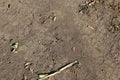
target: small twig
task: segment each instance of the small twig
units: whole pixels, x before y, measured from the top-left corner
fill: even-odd
[[[57,71],[46,76],[47,77],[45,77],[38,80],[43,80],[53,76],[60,73],[64,70],[72,66],[77,63],[79,62],[77,61],[75,61],[69,64],[64,67],[61,68]]]
[[[89,24],[87,27],[93,30],[96,29],[92,26],[89,26]]]

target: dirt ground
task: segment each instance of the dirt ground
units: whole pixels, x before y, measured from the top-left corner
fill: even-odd
[[[100,0],[95,2],[86,3],[93,0],[34,0],[0,0],[0,80],[38,80],[38,73],[47,73],[55,70],[68,63],[72,62],[76,60],[80,62],[81,66],[77,68],[72,67],[51,78],[48,78],[48,80],[120,80],[120,0]],[[10,45],[14,42],[19,42],[19,47],[16,53],[11,52],[11,48]],[[86,5],[84,4],[88,5],[85,11],[89,11],[84,13],[82,9],[81,11],[80,5]],[[29,69],[25,69],[25,63],[29,62],[33,63],[29,67]],[[116,20],[118,21],[116,24]],[[26,79],[23,77],[27,77]]]

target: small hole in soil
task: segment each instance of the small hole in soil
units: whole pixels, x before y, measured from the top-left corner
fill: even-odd
[[[35,54],[35,52],[32,53]]]
[[[12,5],[8,4],[8,8],[12,7],[10,6]]]
[[[7,62],[10,64],[12,62]]]
[[[100,71],[105,71],[103,69]]]

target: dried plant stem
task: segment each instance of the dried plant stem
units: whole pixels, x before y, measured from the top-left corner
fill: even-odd
[[[41,79],[38,80],[43,80],[53,76],[60,73],[64,70],[72,66],[77,63],[79,62],[77,61],[75,61],[63,67],[57,71],[53,73],[52,73],[45,77]]]

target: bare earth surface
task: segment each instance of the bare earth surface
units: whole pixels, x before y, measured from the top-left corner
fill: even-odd
[[[101,0],[97,3],[95,3],[95,8],[89,7],[89,13],[85,14],[79,13],[79,4],[85,4],[85,0],[0,0],[0,80],[38,80],[38,73],[45,73],[53,71],[68,63],[72,62],[76,60],[80,62],[81,64],[80,68],[74,68],[72,67],[66,70],[55,76],[48,79],[49,80],[120,80],[120,0]],[[19,42],[19,47],[16,53],[11,52],[10,45],[13,42]],[[110,28],[114,23],[113,18],[118,16],[119,26]],[[25,69],[24,64],[31,61],[32,65],[30,65],[31,70]],[[51,19],[49,16],[55,16]],[[26,79],[23,77],[27,77]]]

